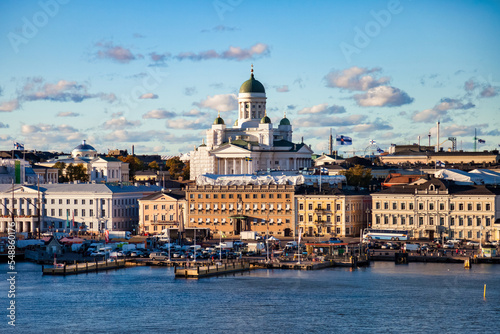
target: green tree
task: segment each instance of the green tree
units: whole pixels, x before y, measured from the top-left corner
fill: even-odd
[[[181,175],[185,181],[190,179],[190,163],[189,161],[185,163],[183,168],[182,171]]]
[[[362,187],[368,187],[372,179],[371,169],[366,168],[361,165],[356,165],[352,167],[345,171],[340,172],[341,175],[345,175],[347,180],[347,184],[351,186]]]
[[[71,162],[66,168],[66,177],[70,183],[71,182],[76,181],[87,182],[89,178],[86,169],[83,164],[73,165]]]

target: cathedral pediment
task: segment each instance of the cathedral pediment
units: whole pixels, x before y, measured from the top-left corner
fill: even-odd
[[[211,151],[211,154],[219,155],[220,154],[248,154],[251,150],[246,149],[248,148],[243,148],[239,146],[238,146],[230,144],[222,146],[221,146]]]

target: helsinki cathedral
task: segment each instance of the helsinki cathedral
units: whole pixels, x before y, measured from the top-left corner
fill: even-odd
[[[195,180],[197,176],[204,174],[232,175],[239,174],[252,174],[258,171],[278,170],[297,171],[302,168],[311,167],[312,163],[311,156],[313,152],[309,146],[303,143],[293,143],[292,138],[292,125],[286,115],[281,119],[277,128],[273,127],[273,123],[266,113],[266,96],[265,89],[262,83],[255,79],[252,66],[250,78],[241,85],[238,96],[238,118],[232,127],[227,127],[223,119],[218,115],[210,129],[206,130],[206,140],[190,153],[190,171],[191,179]]]

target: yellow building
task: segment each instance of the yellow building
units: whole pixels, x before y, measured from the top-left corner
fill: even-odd
[[[180,190],[165,190],[167,191],[158,192],[143,198],[139,200],[139,230],[141,234],[149,234],[147,235],[161,234],[163,229],[172,228],[177,228],[182,229],[187,217],[185,192]]]
[[[303,186],[297,189],[295,195],[295,204],[297,215],[297,220],[298,228],[302,230],[303,235],[308,236],[327,235],[341,237],[348,237],[358,236],[363,228],[367,226],[367,221],[371,206],[371,198],[369,192],[351,191],[336,188],[332,188],[325,184],[321,190],[316,186]]]
[[[500,194],[500,188],[495,186],[475,185],[457,185],[451,181],[436,179],[421,180],[411,185],[395,186],[377,193],[372,193],[373,208],[372,212],[373,228],[405,230],[409,230],[409,236],[415,239],[440,237],[442,233],[449,238],[464,239],[480,241],[500,239],[500,222],[499,218]]]
[[[292,236],[294,232],[294,210],[293,206],[294,186],[290,185],[252,185],[230,186],[218,186],[207,185],[203,186],[187,186],[186,191],[186,196],[188,203],[188,221],[186,227],[208,228],[214,233],[218,234],[222,233],[228,237],[238,235],[243,231],[255,231],[263,235],[267,233],[276,237],[283,236]]]

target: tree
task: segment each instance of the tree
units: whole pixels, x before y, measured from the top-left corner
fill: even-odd
[[[122,161],[122,162],[129,163],[129,180],[133,180],[135,176],[135,172],[138,171],[143,170],[143,162],[139,159],[133,155],[129,155],[126,157],[119,156],[118,159]]]
[[[65,175],[66,164],[63,162],[56,162],[53,167],[58,169],[58,182],[63,183],[63,182],[67,182],[68,180]]]
[[[372,179],[371,169],[366,168],[361,165],[356,165],[350,168],[346,171],[340,172],[341,175],[345,175],[347,180],[347,184],[351,186],[362,187],[368,187]]]
[[[189,180],[189,165],[181,161],[179,157],[174,157],[172,158],[167,160],[165,164],[165,169],[168,170],[172,179],[177,179],[181,175],[184,179],[187,174]],[[187,165],[187,169],[185,169],[186,167]]]
[[[71,182],[76,181],[87,182],[89,178],[88,177],[87,171],[83,164],[73,165],[71,162],[66,168],[66,177],[70,183]]]
[[[159,170],[159,166],[157,162],[155,161],[152,162],[147,166],[151,169],[155,170]]]

